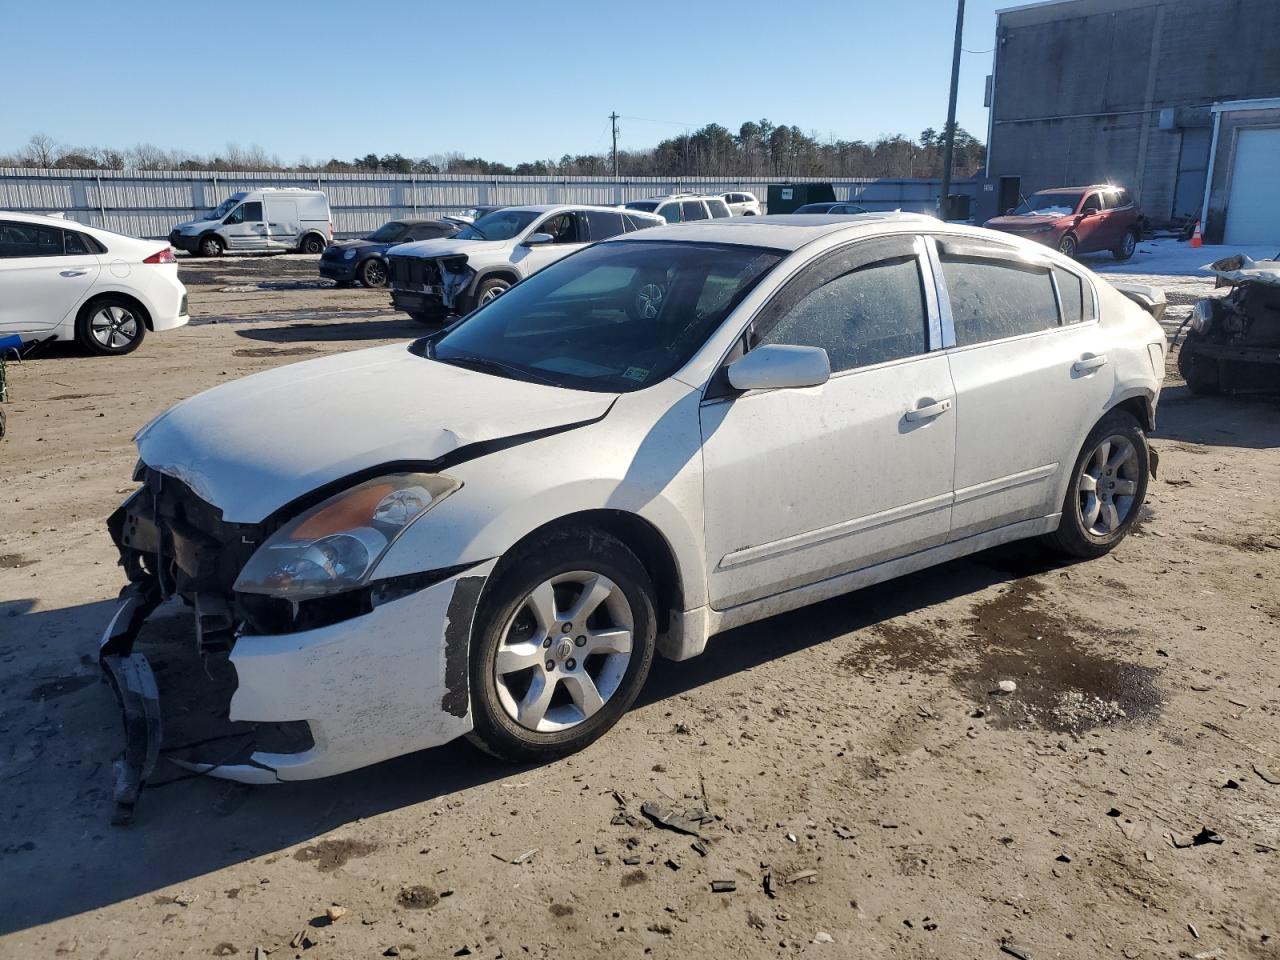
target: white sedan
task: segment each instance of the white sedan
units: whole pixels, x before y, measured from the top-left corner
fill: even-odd
[[[142,240],[60,218],[0,211],[0,336],[17,334],[27,341],[52,337],[61,340],[75,340],[92,353],[112,355],[126,354],[137,348],[148,331],[165,331],[188,323],[187,291],[178,278],[176,260],[167,242]]]
[[[131,584],[102,640],[101,656],[137,716],[155,712],[145,659],[132,649],[141,624],[162,599],[179,594],[194,605],[199,649],[235,667],[228,716],[295,737],[292,748],[260,746],[237,763],[186,755],[190,767],[257,783],[326,776],[467,735],[490,753],[524,762],[577,750],[603,734],[635,700],[657,651],[678,661],[700,654],[713,634],[1014,539],[1035,537],[1075,558],[1109,552],[1137,522],[1154,459],[1147,443],[1163,378],[1166,339],[1152,314],[1072,260],[1014,237],[906,214],[847,217],[733,218],[649,229],[595,245],[549,266],[446,330],[420,340],[300,363],[218,387],[176,406],[139,432],[139,488],[109,521]],[[141,779],[155,755],[136,737],[131,765]]]

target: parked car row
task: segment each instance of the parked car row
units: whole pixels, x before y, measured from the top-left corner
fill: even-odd
[[[649,211],[571,205],[502,208],[447,239],[420,241],[389,254],[398,302],[420,313],[452,303],[478,307],[456,324],[418,339],[276,368],[190,397],[138,433],[138,488],[107,522],[129,582],[101,638],[100,659],[134,718],[120,785],[127,798],[153,750],[142,715],[161,711],[151,672],[134,639],[159,602],[179,594],[197,610],[192,629],[204,654],[229,658],[237,681],[228,720],[288,730],[229,761],[224,748],[197,747],[180,763],[208,775],[263,784],[328,776],[466,736],[508,761],[540,762],[581,748],[605,733],[635,701],[657,652],[679,661],[698,655],[719,632],[1012,540],[1035,538],[1069,557],[1103,556],[1137,523],[1156,455],[1147,447],[1164,374],[1167,340],[1154,314],[1064,255],[1011,236],[914,215],[724,217],[663,226]],[[194,701],[227,712],[225,687],[212,683]]]

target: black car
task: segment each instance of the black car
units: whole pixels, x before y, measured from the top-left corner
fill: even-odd
[[[846,202],[829,202],[825,201],[806,204],[792,211],[793,214],[824,214],[828,215],[859,214],[868,212],[865,208],[858,205]]]
[[[365,287],[381,287],[386,284],[387,268],[385,253],[391,246],[416,241],[451,237],[465,225],[454,220],[420,219],[400,219],[387,222],[363,239],[338,241],[328,246],[322,253],[319,268],[320,276],[335,280],[340,286],[359,280]]]

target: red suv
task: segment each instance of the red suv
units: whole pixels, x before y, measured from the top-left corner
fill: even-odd
[[[985,223],[984,227],[1025,237],[1052,247],[1069,256],[1108,249],[1118,261],[1132,257],[1141,233],[1142,213],[1128,190],[1110,185],[1095,185],[1083,187],[1066,187],[1043,190],[1023,198],[1019,206]]]

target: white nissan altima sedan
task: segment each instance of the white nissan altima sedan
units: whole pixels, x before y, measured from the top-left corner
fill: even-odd
[[[109,521],[130,583],[100,648],[132,723],[128,761],[136,786],[154,763],[159,723],[150,669],[133,645],[141,624],[163,598],[181,595],[195,608],[194,648],[235,668],[228,708],[230,719],[284,734],[233,762],[188,755],[190,766],[237,780],[269,782],[329,775],[466,736],[497,756],[525,762],[577,750],[604,733],[636,699],[656,651],[679,661],[701,653],[712,634],[1004,542],[1033,537],[1073,557],[1096,557],[1115,547],[1137,520],[1155,455],[1147,448],[1166,362],[1157,296],[1145,308],[1080,265],[1029,241],[909,214],[738,218],[656,228],[597,244],[541,271],[449,328],[421,340],[297,363],[221,386],[176,405],[138,433],[140,487]]]

